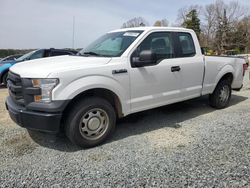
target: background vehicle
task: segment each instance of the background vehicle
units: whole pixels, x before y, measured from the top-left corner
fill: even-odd
[[[231,57],[207,57],[202,55],[200,46],[196,35],[194,31],[182,28],[146,27],[141,28],[123,29],[110,32],[101,37],[79,53],[80,56],[67,56],[46,58],[22,63],[11,67],[8,78],[8,83],[10,96],[6,99],[6,106],[12,119],[18,124],[28,129],[39,130],[56,133],[64,129],[67,136],[74,143],[83,147],[91,147],[102,143],[111,134],[115,127],[116,119],[141,111],[198,97],[209,94],[209,102],[211,106],[218,109],[225,108],[229,103],[232,89],[238,89],[242,87],[245,63],[244,59]]]
[[[0,63],[0,85],[2,82],[5,86],[7,83],[7,75],[10,67],[17,63],[19,63],[25,61],[41,58],[53,56],[68,55],[74,55],[78,53],[78,52],[74,50],[60,49],[56,49],[50,48],[52,49],[41,49],[33,51],[23,55],[20,57],[14,60],[10,60],[2,61]]]
[[[1,59],[0,62],[9,61],[15,60],[23,55],[24,54],[18,54],[14,55],[11,55]]]

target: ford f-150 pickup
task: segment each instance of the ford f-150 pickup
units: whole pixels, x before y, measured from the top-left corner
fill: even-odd
[[[239,90],[242,86],[245,63],[244,59],[229,57],[209,57],[203,55],[195,32],[189,29],[165,27],[139,27],[115,30],[105,34],[80,52],[77,56],[62,56],[33,60],[15,65],[11,68],[7,79],[9,94],[6,100],[6,106],[12,119],[19,125],[28,129],[57,133],[63,130],[72,142],[83,147],[93,147],[105,141],[115,128],[116,120],[130,114],[194,98],[209,94],[209,102],[212,107],[219,109],[227,107],[229,103],[232,89]]]

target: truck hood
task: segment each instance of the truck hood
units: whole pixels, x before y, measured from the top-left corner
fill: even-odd
[[[45,58],[33,60],[26,61],[18,63],[11,67],[10,70],[11,71],[19,75],[24,78],[44,78],[48,77],[49,74],[67,70],[82,69],[101,65],[106,64],[112,59],[108,57],[96,57],[88,56],[90,57],[76,56],[71,56],[67,55],[65,56],[61,56]]]

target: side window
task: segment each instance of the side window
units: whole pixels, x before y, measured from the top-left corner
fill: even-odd
[[[50,50],[47,50],[47,48],[44,52],[44,57],[49,57],[50,55]]]
[[[71,54],[65,51],[51,51],[51,55],[49,56],[59,56],[64,55],[68,55]]]
[[[29,59],[31,60],[34,59],[42,58],[44,55],[44,50],[39,50],[37,51],[31,55]]]
[[[178,38],[181,50],[180,57],[190,57],[195,55],[196,53],[196,52],[192,36],[190,35],[192,34],[186,33],[178,33]]]
[[[172,41],[172,37],[171,33],[167,32],[157,32],[151,34],[141,43],[137,49],[137,54],[138,56],[140,52],[146,50],[152,50],[156,55],[158,60],[159,59],[174,58],[174,50]]]

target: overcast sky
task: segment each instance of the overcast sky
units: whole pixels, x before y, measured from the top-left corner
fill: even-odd
[[[52,47],[57,48],[61,48],[72,47],[73,23],[73,17],[75,17],[75,47],[78,48],[84,47],[97,37],[110,30],[120,28],[123,23],[132,18],[140,16],[146,19],[152,25],[156,20],[166,18],[172,25],[176,21],[178,9],[186,6],[198,4],[201,5],[205,5],[214,2],[214,0],[142,0],[67,0],[0,0],[0,48],[48,48]],[[249,0],[238,0],[241,4],[249,6],[250,2]],[[225,0],[227,3],[229,0]]]

